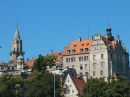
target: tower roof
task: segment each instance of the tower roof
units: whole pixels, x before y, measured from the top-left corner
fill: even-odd
[[[20,35],[18,29],[18,23],[17,26],[15,34],[14,39],[20,39]]]
[[[23,59],[25,58],[21,55],[16,59]]]

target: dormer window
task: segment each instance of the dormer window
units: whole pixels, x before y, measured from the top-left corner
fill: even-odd
[[[80,48],[80,52],[83,52],[83,48]]]
[[[72,49],[72,53],[76,52],[75,51],[75,49]]]
[[[68,55],[70,53],[70,49],[68,49],[67,51]]]
[[[88,50],[88,48],[85,48],[85,52],[89,51]]]

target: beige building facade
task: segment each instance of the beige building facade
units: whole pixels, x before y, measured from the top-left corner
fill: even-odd
[[[84,75],[85,73],[89,78],[90,76],[95,77],[105,77],[106,82],[110,76],[115,74],[124,76],[125,79],[130,79],[129,76],[129,53],[126,49],[122,41],[119,36],[118,34],[116,40],[112,35],[111,29],[109,25],[108,26],[106,30],[106,35],[103,36],[99,34],[96,34],[89,39],[87,40],[83,40],[79,37],[80,38],[76,41],[73,41],[68,45],[65,47],[60,56],[62,60],[59,61],[62,61],[63,68],[65,68],[67,67],[76,69],[77,74],[80,76]]]

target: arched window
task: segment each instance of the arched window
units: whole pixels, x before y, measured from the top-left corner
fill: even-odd
[[[93,76],[96,76],[96,72],[94,70],[93,72]]]
[[[101,70],[100,73],[101,76],[103,76],[103,70]]]
[[[96,63],[93,63],[93,69],[96,69]]]
[[[82,64],[80,64],[80,70],[84,69],[83,68]]]
[[[85,69],[88,69],[88,64],[85,64]]]
[[[104,68],[105,64],[104,62],[101,62],[101,68]]]

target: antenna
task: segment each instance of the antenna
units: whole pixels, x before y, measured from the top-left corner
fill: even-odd
[[[89,20],[88,22],[88,40],[89,38]]]

